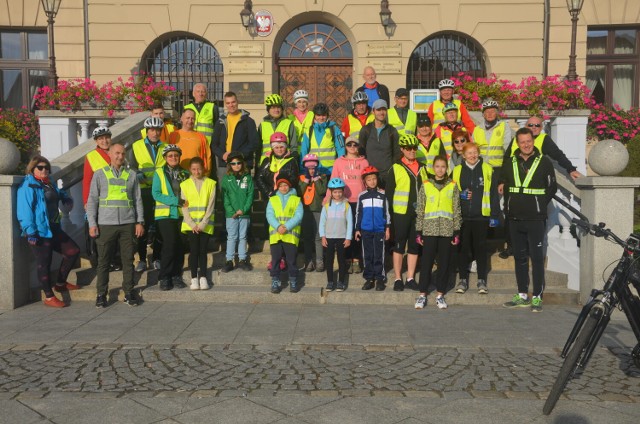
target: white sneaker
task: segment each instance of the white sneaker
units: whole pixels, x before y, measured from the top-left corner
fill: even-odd
[[[420,295],[417,299],[415,305],[415,309],[422,309],[426,306],[427,302],[427,297],[423,295]]]
[[[193,290],[199,290],[200,288],[199,284],[198,283],[198,278],[191,278],[191,282],[190,289]]]
[[[145,271],[147,268],[146,261],[139,261],[136,266],[135,268],[135,272],[141,273]]]
[[[200,277],[199,280],[200,289],[203,290],[207,290],[210,288],[207,280],[206,277]]]
[[[448,306],[443,296],[441,296],[436,298],[436,306],[440,309],[446,309]]]
[[[475,259],[474,262],[473,260],[469,266],[468,272],[469,271],[471,273],[477,273],[477,263]]]

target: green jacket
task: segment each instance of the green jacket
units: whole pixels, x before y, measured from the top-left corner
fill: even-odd
[[[249,219],[251,209],[254,199],[254,184],[251,175],[248,173],[238,179],[233,175],[225,175],[221,184],[225,213],[225,218],[231,218],[238,210],[242,210],[243,214],[238,218]]]

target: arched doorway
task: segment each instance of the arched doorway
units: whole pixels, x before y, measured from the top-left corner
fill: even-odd
[[[436,88],[439,80],[455,76],[461,71],[474,77],[486,77],[485,53],[480,44],[470,37],[460,33],[450,32],[443,32],[431,36],[416,47],[410,57],[407,72],[407,89],[421,89]]]
[[[277,54],[276,65],[279,72],[279,91],[285,100],[287,113],[292,113],[293,107],[292,101],[294,91],[304,89],[308,91],[310,96],[309,100],[311,107],[318,102],[324,102],[328,104],[331,114],[330,119],[340,123],[348,113],[350,106],[350,99],[352,91],[352,77],[353,55],[351,45],[345,35],[334,26],[317,22],[304,24],[292,30],[284,39]]]
[[[184,106],[192,101],[192,88],[194,83],[203,82],[208,87],[208,97],[211,101],[223,98],[223,65],[217,50],[206,40],[194,34],[186,33],[173,33],[163,35],[151,44],[143,56],[140,65],[140,70],[152,75],[156,81],[162,80],[175,87],[177,91],[174,103],[174,109],[181,112]]]

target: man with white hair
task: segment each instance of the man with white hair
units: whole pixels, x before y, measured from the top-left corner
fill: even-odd
[[[219,115],[217,106],[212,102],[207,100],[207,87],[202,83],[196,83],[193,88],[193,93],[194,102],[189,104],[184,107],[184,110],[192,109],[195,113],[195,117],[194,130],[204,135],[207,140],[207,144],[211,143],[214,127],[218,119]]]

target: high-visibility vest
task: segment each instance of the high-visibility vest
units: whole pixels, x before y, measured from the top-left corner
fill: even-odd
[[[162,218],[170,216],[170,210],[171,206],[165,204],[158,201],[156,201],[154,215],[155,219]],[[165,195],[169,195],[168,186],[168,182],[163,168],[162,167],[155,170],[158,176],[161,186],[161,192]],[[182,209],[178,207],[178,213],[181,217],[182,213]]]
[[[321,165],[325,168],[331,168],[333,165],[337,157],[336,147],[335,146],[334,131],[332,127],[327,127],[320,143],[318,145],[313,127],[308,129],[309,143],[309,153],[315,154],[317,155]]]
[[[265,157],[266,152],[271,150],[270,139],[271,135],[276,132],[280,132],[284,133],[287,137],[287,144],[290,144],[291,140],[289,140],[289,128],[294,122],[287,118],[282,118],[274,130],[273,126],[271,121],[263,121],[261,124],[262,150],[261,156]]]
[[[515,156],[512,157],[512,161],[514,180],[514,186],[509,188],[509,193],[517,193],[535,195],[545,195],[547,189],[543,188],[528,188],[531,181],[539,165],[541,158],[541,154],[535,158],[535,159],[525,178],[521,183],[519,172],[519,168],[517,162],[517,157]]]
[[[400,135],[405,134],[415,134],[416,130],[417,122],[417,114],[413,110],[408,110],[406,121],[405,123],[402,122],[399,116],[395,107],[388,109],[388,124],[395,127]]]
[[[349,114],[347,118],[349,123],[349,136],[358,137],[360,132],[363,127],[360,120],[352,115],[354,114]],[[365,121],[365,125],[370,123],[375,120],[373,113],[370,113]]]
[[[209,201],[215,194],[216,182],[209,178],[204,178],[202,185],[198,193],[195,183],[191,177],[181,183],[180,187],[185,196],[188,203],[188,211],[191,218],[196,224],[200,223],[206,212]],[[214,223],[215,213],[212,213],[203,231],[208,234],[212,235],[214,231]],[[183,220],[181,228],[181,232],[186,233],[191,232],[193,229]]]
[[[418,145],[418,148],[416,152],[416,160],[426,165],[427,165],[428,156],[429,152],[425,146],[424,146],[421,141]]]
[[[176,130],[174,125],[166,122],[160,134],[160,141],[167,143],[169,142],[169,135]],[[147,133],[147,129],[142,127],[141,132],[141,138],[145,140]]]
[[[480,155],[484,158],[486,163],[493,167],[498,167],[502,166],[504,151],[504,144],[503,140],[506,124],[506,122],[501,121],[494,126],[491,136],[489,140],[486,139],[486,131],[479,126],[476,126],[473,133],[474,142],[478,145]]]
[[[490,193],[492,173],[493,173],[493,168],[489,165],[484,162],[482,163],[483,183],[484,183],[483,190],[481,206],[481,212],[483,216],[490,216],[491,212]],[[462,191],[462,188],[460,184],[460,177],[463,165],[457,165],[453,171],[453,180],[457,185],[459,190]]]
[[[439,155],[442,142],[439,138],[433,138],[426,156],[426,168],[427,172],[431,174],[435,174],[433,168],[433,164],[435,157]],[[447,161],[451,155],[450,151],[446,151]],[[448,169],[449,174],[452,171]]]
[[[217,118],[217,114],[215,110],[216,105],[207,101],[199,112],[194,104],[189,104],[184,107],[184,110],[193,110],[195,113],[195,121],[194,130],[203,134],[210,144],[215,123],[213,118]]]
[[[534,145],[538,150],[542,155],[542,148],[543,146],[546,133],[542,132],[534,139]],[[517,142],[517,138],[515,136],[511,144],[511,149],[510,156],[514,156],[515,152],[518,148]]]
[[[436,219],[438,218],[453,219],[454,215],[453,206],[454,189],[455,185],[453,181],[448,184],[439,191],[429,180],[424,181],[424,186],[426,198],[424,214],[424,219]]]
[[[436,100],[432,103],[433,107],[433,118],[432,127],[435,129],[440,123],[444,122],[444,114],[442,111],[445,105],[441,100]],[[461,121],[461,113],[460,109],[462,104],[460,100],[456,99],[451,101],[457,106],[458,117],[457,115],[457,121]]]
[[[296,133],[299,141],[303,136],[313,124],[315,115],[312,111],[307,111],[306,116],[301,123],[294,114],[287,116],[293,123],[296,129]]]
[[[144,138],[135,142],[132,146],[133,153],[138,164],[138,170],[144,174],[145,180],[140,183],[140,188],[147,188],[151,187],[153,174],[157,168],[161,168],[166,162],[163,153],[166,144],[159,141],[155,161],[152,158],[146,146]]]
[[[450,157],[453,151],[452,136],[453,131],[448,128],[444,126],[438,126],[435,130],[435,136],[441,141],[444,146],[447,156]]]
[[[93,150],[88,153],[86,157],[93,172],[95,173],[98,169],[102,169],[109,166],[109,164],[97,150]]]
[[[130,208],[134,205],[133,200],[126,188],[126,184],[129,176],[129,173],[124,167],[119,177],[115,177],[110,166],[102,168],[105,174],[107,182],[107,196],[99,199],[99,207],[104,208]]]
[[[411,178],[407,169],[403,165],[396,163],[392,165],[395,181],[395,189],[392,201],[393,208],[393,212],[397,214],[406,214],[408,209],[410,190]],[[425,167],[420,167],[418,175],[416,178],[417,181],[421,181],[426,180],[427,177]],[[416,187],[416,192],[419,191],[419,187]]]
[[[282,202],[279,195],[273,195],[269,201],[274,211],[276,218],[280,224],[284,224],[293,217],[297,208],[301,201],[300,197],[293,195],[289,197],[283,210]],[[292,244],[297,246],[299,243],[301,228],[299,225],[282,235],[274,228],[270,224],[269,229],[269,238],[270,244],[275,244],[281,241]]]

